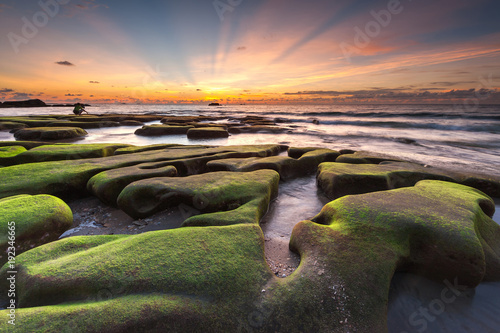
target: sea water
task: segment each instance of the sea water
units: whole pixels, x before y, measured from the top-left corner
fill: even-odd
[[[289,130],[281,134],[242,134],[232,135],[228,138],[205,141],[201,140],[189,140],[185,135],[154,137],[141,137],[134,135],[135,127],[123,127],[86,130],[90,135],[79,142],[84,143],[107,142],[118,142],[139,145],[162,143],[228,145],[274,143],[285,144],[293,146],[316,146],[334,149],[347,149],[373,151],[384,153],[430,165],[460,170],[467,170],[494,175],[500,175],[500,105],[478,106],[470,109],[463,106],[443,105],[224,105],[217,108],[203,105],[137,105],[107,104],[87,107],[90,114],[110,114],[117,113],[132,114],[185,115],[199,115],[223,117],[230,120],[235,117],[254,116],[261,116],[276,120]],[[30,109],[0,109],[0,116],[63,114],[72,114],[72,108],[49,107]],[[0,140],[13,140],[13,136],[7,132],[0,132]]]

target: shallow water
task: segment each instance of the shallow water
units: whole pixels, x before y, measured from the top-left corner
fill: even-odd
[[[325,204],[329,202],[327,198],[317,191],[315,174],[310,176],[284,181],[280,181],[279,191],[279,195],[271,204],[268,212],[261,221],[261,225],[265,238],[265,246],[266,258],[272,269],[274,264],[280,264],[284,266],[277,275],[279,277],[285,277],[292,273],[294,269],[298,267],[300,260],[299,256],[289,250],[289,243],[292,231],[294,226],[301,221],[310,219],[319,213]]]

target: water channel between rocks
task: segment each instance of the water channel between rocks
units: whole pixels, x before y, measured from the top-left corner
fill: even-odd
[[[298,267],[300,260],[299,256],[289,250],[289,243],[292,231],[294,226],[301,221],[310,219],[319,213],[325,204],[330,201],[325,196],[318,192],[316,185],[316,177],[312,175],[310,176],[280,182],[279,193],[278,197],[273,201],[268,212],[261,221],[261,225],[265,238],[265,246],[266,260],[273,271],[279,277],[285,277],[289,275]]]

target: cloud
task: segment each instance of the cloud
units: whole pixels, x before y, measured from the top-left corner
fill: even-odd
[[[69,94],[65,94],[64,96],[69,97],[75,97],[84,95],[82,94],[75,94],[67,93]]]
[[[23,100],[30,99],[31,95],[32,94],[25,93],[15,92],[13,96],[9,97],[15,100]]]
[[[236,48],[238,49],[236,50],[240,51],[244,51],[248,48],[244,46],[241,46]]]
[[[59,61],[57,62],[54,63],[60,65],[65,66],[75,66],[74,64],[68,61]]]
[[[9,93],[14,92],[14,90],[6,88],[2,89],[0,89],[0,94],[5,94]]]
[[[477,90],[475,89],[454,90],[435,92],[429,91],[430,89],[424,91],[420,90],[416,91],[401,91],[401,89],[382,89],[368,90],[338,91],[301,91],[293,93],[284,93],[284,95],[292,96],[329,97],[342,98],[346,100],[370,100],[374,101],[381,100],[389,100],[389,99],[402,101],[423,100],[450,100],[474,99],[478,96],[490,98],[500,98],[500,91],[496,90],[482,89]]]
[[[100,84],[100,82],[98,81],[89,81],[90,84]]]
[[[199,92],[203,90],[200,89],[195,90]]]
[[[437,82],[432,82],[429,84],[434,85],[444,86],[447,87],[452,86],[460,84],[473,84],[476,82],[472,81],[458,81],[454,82],[446,81],[441,81]]]

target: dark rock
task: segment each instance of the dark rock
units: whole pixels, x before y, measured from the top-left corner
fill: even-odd
[[[45,102],[44,102],[39,99],[30,99],[32,100],[16,101],[5,101],[4,103],[0,104],[0,108],[19,108],[38,107],[45,107],[47,106]]]
[[[221,127],[202,127],[198,128],[194,128],[190,129],[187,133],[187,137],[191,139],[202,139],[223,138],[227,138],[229,135],[228,131]]]
[[[75,127],[40,127],[36,128],[31,128],[21,129],[17,131],[14,135],[17,140],[59,140],[76,138],[84,136],[88,134],[85,130]]]
[[[146,125],[141,128],[136,130],[135,133],[136,135],[145,136],[153,136],[172,135],[187,134],[189,129],[193,129],[193,126],[177,126],[155,125]]]

